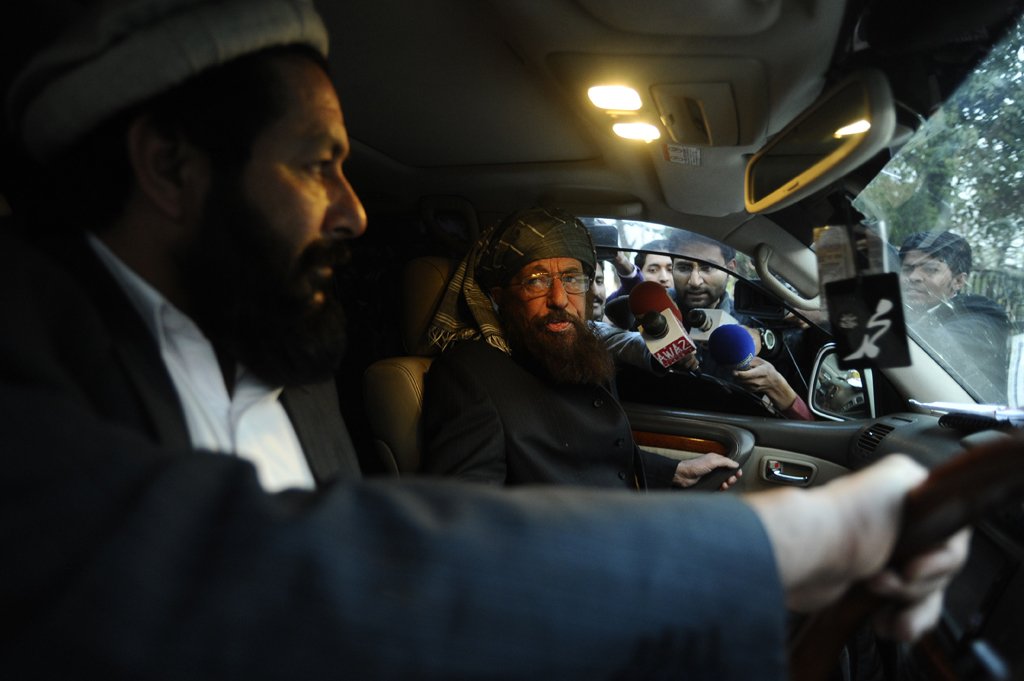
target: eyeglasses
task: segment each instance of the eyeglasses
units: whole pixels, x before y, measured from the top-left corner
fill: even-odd
[[[592,279],[586,274],[579,272],[566,272],[554,274],[543,272],[532,274],[522,281],[516,284],[510,284],[510,286],[521,286],[529,297],[538,297],[546,294],[551,288],[555,278],[559,279],[566,293],[571,294],[582,294],[589,290]]]

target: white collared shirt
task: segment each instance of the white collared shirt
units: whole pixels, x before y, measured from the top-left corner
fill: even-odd
[[[90,244],[124,290],[156,339],[165,365],[173,381],[183,408],[192,443],[195,448],[237,455],[252,461],[256,467],[261,484],[268,491],[296,488],[313,489],[315,482],[290,419],[278,399],[282,388],[269,386],[239,364],[236,369],[234,393],[229,395],[213,346],[194,322],[127,266],[94,235],[89,235]]]

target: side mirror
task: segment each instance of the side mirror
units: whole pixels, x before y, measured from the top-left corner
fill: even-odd
[[[818,352],[812,373],[812,384],[809,405],[813,413],[824,418],[838,421],[874,417],[871,396],[871,370],[844,370],[839,368],[835,343],[827,343]]]
[[[888,145],[895,129],[896,116],[891,92],[886,77],[879,71],[867,70],[855,74],[829,91],[779,133],[748,161],[745,176],[745,209],[751,213],[763,213],[780,209],[806,197],[837,180],[868,160]]]

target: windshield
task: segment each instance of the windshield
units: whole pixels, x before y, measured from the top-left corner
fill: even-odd
[[[899,270],[909,334],[980,402],[1021,406],[1024,402],[1021,349],[1024,344],[1024,165],[1024,26],[1018,24],[938,111],[929,118],[855,200],[854,205],[890,244],[895,268]]]

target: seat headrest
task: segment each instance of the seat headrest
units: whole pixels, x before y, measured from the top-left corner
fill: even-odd
[[[433,356],[439,353],[439,348],[431,344],[427,334],[428,327],[445,292],[449,279],[456,267],[456,263],[448,258],[433,256],[423,256],[412,259],[405,268],[403,286],[404,300],[402,326],[403,344],[408,354],[424,356]]]

